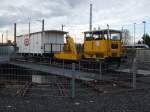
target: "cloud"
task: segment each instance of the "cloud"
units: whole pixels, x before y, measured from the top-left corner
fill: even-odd
[[[47,22],[46,21],[47,24],[52,26],[56,26],[56,27],[63,23],[69,26],[70,25],[88,25],[89,21],[89,1],[91,0],[18,0],[1,0],[0,9],[0,27],[4,27],[15,22],[19,22],[26,23],[28,22],[28,17],[35,18],[33,19],[38,19],[45,18]],[[120,0],[93,0],[93,26],[111,24],[115,25],[116,24],[124,24],[128,23],[139,22],[145,19],[150,20],[149,18],[150,2],[149,0],[124,0],[126,1]]]
[[[150,3],[149,0],[128,0],[124,1],[118,0],[109,0],[109,2],[104,1],[100,6],[102,6],[98,12],[97,12],[95,17],[95,21],[98,21],[98,19],[104,21],[102,20],[107,20],[108,24],[110,22],[114,22],[116,25],[118,21],[119,25],[121,23],[133,22],[133,21],[135,22],[145,18],[145,17],[150,14],[148,14],[148,10],[150,10],[150,6],[149,8]],[[95,11],[99,9],[98,8],[96,5]]]

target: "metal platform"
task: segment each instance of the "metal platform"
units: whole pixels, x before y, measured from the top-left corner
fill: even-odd
[[[10,62],[10,64],[15,65],[17,66],[26,68],[34,70],[43,72],[56,75],[63,76],[71,78],[74,76],[75,78],[76,79],[90,81],[95,79],[96,78],[96,74],[92,73],[77,71],[73,72],[72,70],[59,68],[52,66],[48,65],[50,66],[37,64],[31,63],[26,63],[14,62]]]
[[[150,71],[148,70],[137,70],[137,74],[139,74],[145,76],[149,76],[150,75]],[[120,69],[118,70],[114,70],[117,72],[130,73],[131,73],[131,70],[129,69]]]

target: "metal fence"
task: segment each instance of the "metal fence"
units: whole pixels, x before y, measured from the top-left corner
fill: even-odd
[[[0,47],[0,56],[9,56],[14,53],[14,46],[13,45],[1,44]]]
[[[15,58],[13,55],[9,62],[0,64],[0,86],[2,90],[1,94],[16,96],[16,97],[20,96],[24,97],[33,96],[37,96],[42,97],[40,96],[51,97],[70,97],[74,98],[79,97],[83,97],[96,96],[101,94],[128,91],[136,89],[146,89],[150,87],[149,70],[150,61],[141,61],[136,57],[127,60],[121,63],[121,66],[119,67],[116,65],[110,65],[102,61],[98,62],[99,61],[93,61],[81,60],[72,62],[65,60],[57,60],[52,58],[46,57],[31,57],[29,58],[21,56],[17,56],[17,58],[15,54]]]

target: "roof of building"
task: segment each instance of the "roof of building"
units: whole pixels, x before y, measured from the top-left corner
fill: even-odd
[[[90,31],[86,31],[83,33],[108,33],[108,29],[101,29],[103,30],[98,30]],[[120,33],[123,32],[119,30],[109,29],[109,32],[112,33]]]
[[[67,34],[69,32],[57,30],[45,30],[44,33],[54,33]],[[38,31],[40,32],[36,32],[30,33],[30,35],[40,33],[42,33],[42,31]],[[16,36],[19,37],[24,35],[20,35],[18,35],[20,36]],[[26,35],[25,33],[24,36],[25,35]],[[29,34],[27,34],[27,35],[28,35]]]

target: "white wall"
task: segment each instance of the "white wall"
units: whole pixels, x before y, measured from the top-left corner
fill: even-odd
[[[37,54],[41,53],[40,54],[44,53],[44,44],[47,43],[53,43],[64,44],[64,35],[59,33],[51,32],[47,32],[43,34],[43,37],[41,37],[42,35],[41,31],[40,33],[35,33],[30,35],[30,40],[28,35],[25,36],[25,35],[19,37],[18,36],[16,40],[17,44],[17,47],[19,47],[19,53],[39,53]],[[53,46],[53,50],[55,51],[59,51],[60,50],[60,46],[58,45],[59,46],[55,46],[57,45]],[[29,40],[29,45],[25,45],[25,42],[24,42],[27,37]],[[52,50],[51,49],[50,45],[46,47],[46,50],[48,51]]]
[[[41,47],[41,33],[35,33],[37,34],[32,34],[30,37],[30,42],[29,49],[29,53],[43,53]]]
[[[43,40],[43,47],[45,43],[53,43],[53,51],[60,51],[60,45],[55,45],[58,44],[64,44],[64,35],[63,34],[55,33],[47,33],[46,32],[45,37]],[[51,47],[50,45],[46,45],[45,47],[46,51],[48,51],[52,48]],[[62,45],[61,49],[61,51],[63,47]]]

